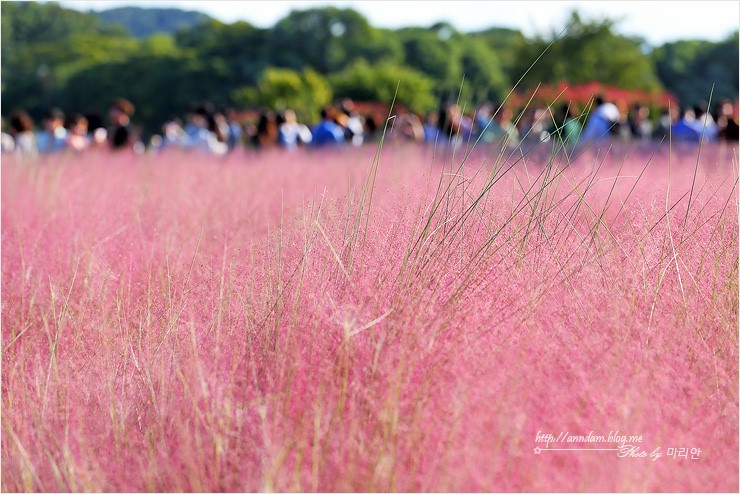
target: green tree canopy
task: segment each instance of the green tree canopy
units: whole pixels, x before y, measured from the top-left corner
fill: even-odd
[[[261,106],[278,110],[293,109],[300,120],[311,122],[317,119],[321,108],[329,104],[332,98],[332,91],[326,79],[312,69],[306,69],[300,73],[290,69],[270,68],[265,71],[256,87],[246,87],[235,90],[233,98],[238,104],[244,106]]]
[[[462,67],[460,57],[460,47],[455,42],[450,42],[450,38],[442,39],[436,30],[420,28],[409,28],[400,30],[399,35],[403,44],[404,56],[404,61],[406,65],[423,73],[433,79],[435,83],[448,89],[453,88],[460,85],[462,74]]]
[[[660,88],[660,82],[649,59],[642,51],[643,42],[640,38],[625,37],[614,33],[615,22],[609,19],[588,21],[583,19],[577,12],[573,12],[561,37],[555,31],[548,37],[539,36],[523,47],[519,56],[520,62],[511,78],[516,81],[538,57],[542,56],[523,79],[523,88],[531,88],[541,82],[554,83],[565,81],[576,84],[596,81],[628,89],[642,89],[649,90]]]
[[[400,47],[394,37],[385,36],[383,31],[372,27],[364,16],[354,10],[327,7],[292,12],[286,17],[278,22],[271,31],[269,47],[272,65],[300,70],[304,67],[309,67],[323,74],[328,74],[341,70],[356,59],[363,59],[373,63],[385,60],[398,61],[401,55]]]
[[[302,118],[313,120],[320,107],[336,96],[390,103],[398,85],[398,101],[415,110],[426,112],[435,108],[440,99],[456,99],[462,83],[461,102],[469,108],[486,100],[501,100],[535,59],[543,55],[517,89],[530,89],[541,83],[567,82],[572,85],[594,81],[627,89],[661,90],[664,85],[686,105],[708,97],[714,83],[714,98],[737,98],[738,76],[738,33],[721,42],[687,41],[666,44],[651,51],[641,39],[617,35],[614,20],[586,20],[573,12],[564,32],[525,38],[520,31],[497,27],[466,35],[444,21],[428,27],[378,29],[355,10],[326,7],[293,11],[271,28],[262,29],[242,21],[229,24],[198,16],[168,15],[167,21],[188,18],[196,22],[177,31],[136,38],[126,29],[101,23],[102,13],[72,11],[52,2],[5,2],[0,3],[1,82],[3,115],[22,107],[36,119],[52,104],[66,111],[95,111],[104,113],[113,98],[126,97],[138,106],[133,122],[145,125],[145,132],[157,132],[162,121],[182,114],[192,101],[210,100],[218,106],[239,104],[294,107]],[[155,22],[158,11],[140,10],[148,15],[129,21]]]
[[[124,33],[120,28],[111,28],[104,30],[98,17],[62,7],[58,3],[51,2],[42,4],[35,2],[1,2],[0,11],[3,20],[2,27],[2,37],[3,45],[8,42],[8,46],[3,49],[3,56],[6,49],[12,52],[11,48],[19,45],[43,42],[52,43],[57,43],[75,34],[109,32]]]
[[[210,20],[187,30],[182,30],[177,33],[176,38],[177,45],[182,48],[192,49],[201,59],[218,59],[217,65],[223,67],[227,77],[232,85],[231,89],[247,84],[255,84],[263,70],[269,65],[268,50],[269,31],[255,27],[248,22],[240,21],[230,24],[225,24],[216,20]]]
[[[488,100],[501,101],[507,91],[508,81],[501,68],[501,64],[496,53],[492,50],[481,40],[470,37],[463,37],[461,41],[462,50],[461,61],[462,71],[465,78],[465,83],[470,89],[471,95],[468,99],[478,103]]]
[[[4,112],[13,111],[14,107],[23,107],[32,113],[38,114],[52,99],[54,89],[60,82],[56,70],[60,65],[74,61],[86,55],[74,52],[80,45],[72,40],[80,40],[86,36],[96,36],[120,39],[126,36],[123,30],[115,28],[103,28],[97,17],[61,7],[55,3],[42,4],[34,2],[1,2],[0,7],[1,30],[0,49],[0,57],[2,61],[2,86]],[[72,50],[68,51],[68,43],[72,44]]]
[[[456,99],[459,95],[461,100],[471,103],[480,103],[486,100],[500,98],[508,85],[508,79],[502,70],[502,66],[497,53],[482,39],[460,33],[447,23],[439,23],[429,28],[409,28],[401,29],[398,34],[404,49],[404,63],[429,77],[434,81],[435,96],[439,99]]]
[[[329,80],[334,88],[335,96],[342,98],[346,97],[362,101],[382,101],[390,104],[397,92],[396,101],[417,112],[427,112],[434,109],[436,101],[434,97],[434,81],[419,71],[399,65],[386,62],[372,65],[363,60],[358,60],[344,70],[331,76]]]
[[[726,98],[733,99],[737,97],[739,67],[738,62],[740,55],[738,51],[738,31],[720,43],[696,40],[684,40],[666,44],[656,49],[652,55],[658,75],[666,88],[676,96],[682,105],[692,105],[700,100],[708,100],[714,84],[713,99]]]
[[[474,33],[471,33],[467,36],[483,41],[490,49],[496,53],[498,59],[502,70],[504,74],[512,74],[515,68],[520,65],[519,54],[528,41],[519,30],[499,27],[493,27],[486,30]]]

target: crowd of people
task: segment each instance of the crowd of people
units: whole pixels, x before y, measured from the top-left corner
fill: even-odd
[[[126,99],[117,99],[111,105],[109,111],[109,126],[105,126],[105,121],[97,114],[71,113],[67,115],[58,108],[51,108],[44,114],[40,129],[36,128],[30,115],[24,111],[16,111],[11,114],[8,122],[9,132],[2,132],[2,153],[15,153],[25,157],[35,157],[41,154],[51,154],[65,151],[82,152],[92,148],[107,147],[114,150],[127,149],[145,149],[137,139],[130,118],[136,107]]]
[[[588,107],[588,114],[569,103],[554,107],[529,106],[519,111],[509,106],[488,102],[467,113],[456,103],[443,103],[438,111],[423,115],[398,109],[388,121],[382,112],[361,111],[351,99],[344,99],[321,110],[318,123],[311,127],[299,121],[292,109],[255,111],[219,110],[208,102],[192,104],[187,110],[184,122],[176,117],[164,123],[160,132],[143,143],[139,130],[131,122],[136,107],[124,98],[113,100],[108,113],[108,124],[97,114],[64,113],[57,108],[48,109],[38,129],[27,112],[17,110],[9,117],[7,133],[2,133],[2,151],[28,157],[61,152],[76,152],[105,147],[115,150],[128,149],[141,153],[175,148],[222,155],[247,146],[256,149],[279,147],[287,149],[356,146],[378,139],[384,131],[387,139],[448,145],[466,142],[502,145],[513,148],[525,142],[551,141],[574,149],[578,145],[616,140],[646,141],[670,136],[673,141],[710,142],[720,140],[738,142],[738,107],[729,100],[722,100],[710,111],[705,101],[686,108],[666,107],[657,118],[651,119],[650,108],[644,104],[633,104],[627,111],[598,95]]]

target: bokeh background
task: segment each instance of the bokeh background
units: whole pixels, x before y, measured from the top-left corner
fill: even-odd
[[[516,104],[533,96],[545,104],[561,98],[584,107],[595,92],[605,93],[624,108],[638,101],[652,107],[651,118],[657,119],[665,104],[691,106],[700,101],[738,100],[738,2],[424,2],[275,2],[67,2],[2,2],[2,110],[4,129],[10,112],[23,108],[38,122],[49,106],[90,115],[105,115],[112,100],[123,96],[136,105],[135,123],[144,139],[160,131],[163,122],[183,115],[189,103],[205,99],[222,108],[295,108],[300,121],[317,122],[320,108],[343,97],[362,102],[391,103],[399,81],[396,105],[423,115],[435,110],[441,101],[459,99],[473,109],[487,101],[500,102],[514,89],[508,100]]]

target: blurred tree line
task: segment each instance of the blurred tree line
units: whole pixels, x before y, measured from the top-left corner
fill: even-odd
[[[714,97],[738,98],[738,33],[721,42],[686,40],[649,48],[642,39],[617,35],[613,20],[584,20],[574,11],[563,32],[527,38],[517,30],[495,27],[481,32],[461,33],[447,23],[393,30],[376,28],[356,10],[331,7],[294,11],[267,30],[243,21],[226,24],[205,16],[179,15],[171,8],[165,16],[160,9],[127,9],[124,15],[86,13],[64,8],[55,3],[1,2],[2,111],[4,115],[21,107],[37,118],[51,105],[70,111],[104,113],[114,97],[126,97],[137,105],[135,118],[147,132],[156,132],[163,121],[182,114],[190,102],[207,99],[219,106],[295,108],[301,120],[316,121],[320,107],[337,98],[390,102],[397,90],[397,101],[413,111],[432,112],[441,100],[460,99],[470,105],[502,100],[519,80],[518,90],[526,90],[543,83],[598,81],[628,89],[669,90],[686,105],[708,98],[712,84],[716,84]],[[112,22],[113,17],[128,23],[128,28]]]

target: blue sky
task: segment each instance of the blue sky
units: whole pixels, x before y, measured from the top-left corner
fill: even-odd
[[[60,2],[63,6],[85,10],[99,10],[124,5],[160,7],[173,7],[204,12],[224,22],[244,20],[261,27],[269,27],[292,10],[327,5],[353,8],[364,14],[374,26],[395,28],[409,25],[427,26],[441,20],[450,21],[458,30],[471,31],[493,26],[516,27],[528,35],[562,28],[569,12],[575,8],[587,17],[607,17],[620,20],[617,30],[624,34],[641,36],[653,45],[675,40],[696,38],[716,41],[724,38],[740,26],[740,2],[736,0],[702,1],[653,1],[643,0],[601,1],[597,0],[539,1],[458,1],[340,0],[332,1],[310,0],[291,1],[279,0],[222,1],[184,0],[74,0]]]

